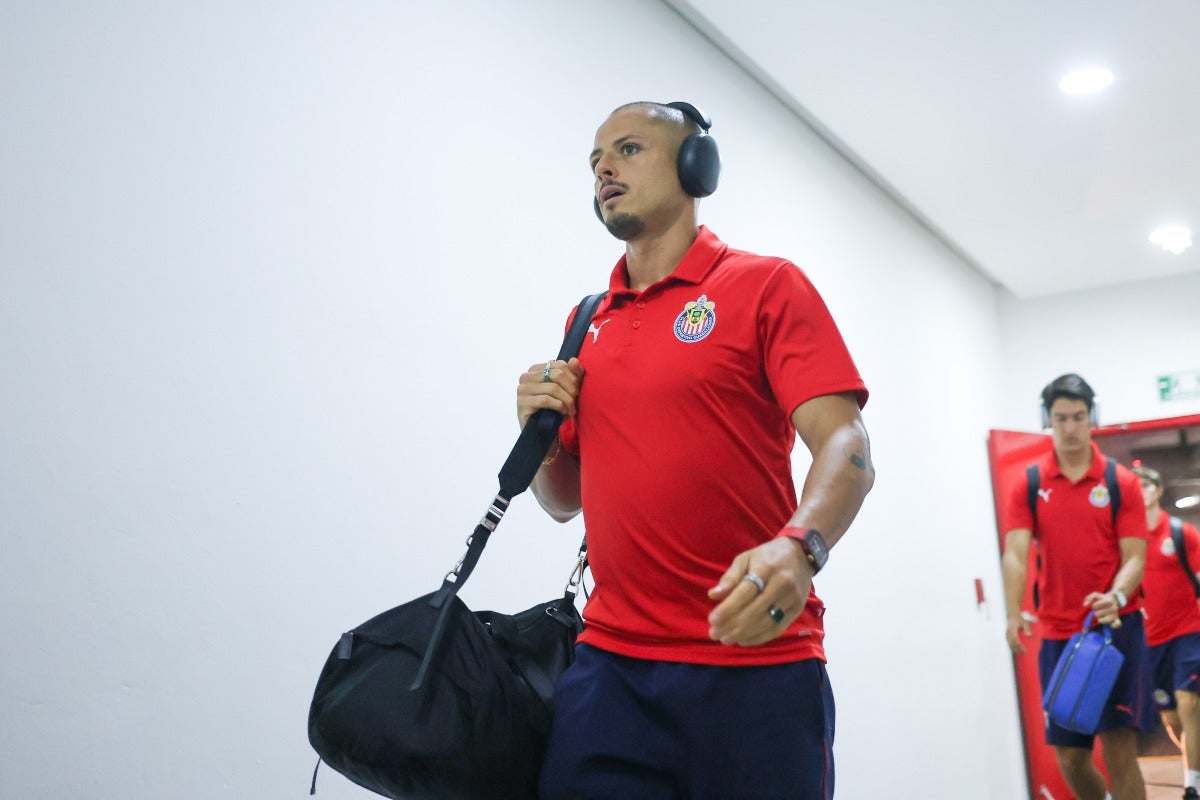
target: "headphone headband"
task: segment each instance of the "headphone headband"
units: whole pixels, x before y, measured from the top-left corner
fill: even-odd
[[[680,100],[657,105],[674,109],[683,113],[686,118],[701,128],[701,133],[690,133],[680,145],[677,161],[677,172],[681,186],[689,196],[698,198],[710,196],[717,188],[721,166],[717,143],[708,133],[712,125],[711,119],[694,105]],[[604,222],[598,199],[593,196],[593,209],[598,219]]]
[[[705,133],[709,132],[712,126],[711,118],[692,104],[682,101],[674,101],[663,105],[681,111],[684,115],[700,126]]]

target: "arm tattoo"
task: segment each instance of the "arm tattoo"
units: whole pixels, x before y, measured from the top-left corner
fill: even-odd
[[[849,457],[850,463],[860,470],[865,470],[867,464],[865,455],[860,451],[850,452]]]

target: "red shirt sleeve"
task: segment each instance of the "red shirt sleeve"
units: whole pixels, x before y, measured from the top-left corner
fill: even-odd
[[[1127,470],[1118,469],[1118,485],[1121,495],[1121,506],[1116,519],[1116,530],[1118,538],[1140,538],[1148,541],[1149,535],[1146,520],[1146,511],[1139,477]]]
[[[1003,529],[1006,534],[1010,531],[1020,529],[1034,530],[1034,518],[1028,502],[1028,482],[1027,467],[1022,467],[1019,475],[1013,483],[1003,511]]]
[[[564,450],[578,457],[579,453],[579,448],[577,427],[574,418],[567,418],[563,422],[559,430],[559,438]]]
[[[763,349],[764,368],[772,390],[781,407],[789,414],[806,401],[819,396],[844,392],[854,392],[860,408],[867,402],[868,393],[841,335],[822,298],[803,272],[791,262],[783,262],[765,283],[759,307],[759,334]]]

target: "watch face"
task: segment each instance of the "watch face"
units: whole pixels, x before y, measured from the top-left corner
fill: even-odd
[[[828,552],[823,538],[819,532],[811,529],[804,535],[803,540],[815,564],[818,568],[824,565],[828,556]]]

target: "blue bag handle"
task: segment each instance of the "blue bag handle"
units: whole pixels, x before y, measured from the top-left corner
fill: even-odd
[[[1108,645],[1112,643],[1112,635],[1110,625],[1103,623],[1098,623],[1103,633],[1105,644]],[[1089,611],[1083,624],[1082,632],[1087,633],[1093,626],[1094,619],[1095,615],[1095,611]]]

